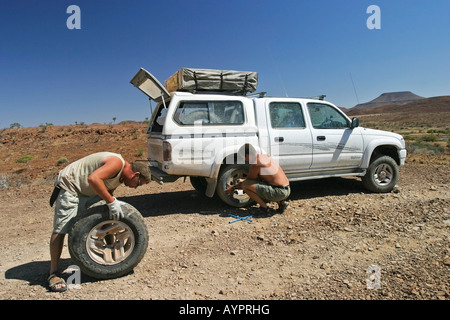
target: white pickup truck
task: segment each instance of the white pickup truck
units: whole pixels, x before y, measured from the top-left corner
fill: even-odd
[[[399,177],[399,166],[404,165],[406,156],[405,142],[402,136],[394,133],[360,127],[358,118],[350,119],[336,106],[321,99],[266,97],[262,95],[245,95],[204,92],[169,92],[147,70],[141,69],[130,82],[156,102],[148,128],[148,153],[153,179],[161,183],[174,181],[181,177],[189,177],[194,188],[210,197],[216,195],[230,206],[240,207],[248,205],[252,200],[239,189],[231,196],[224,192],[228,184],[234,184],[239,178],[245,178],[249,164],[241,163],[237,153],[242,145],[249,143],[260,153],[271,155],[279,162],[289,179],[293,181],[333,177],[361,176],[364,187],[373,192],[390,192],[395,186]]]

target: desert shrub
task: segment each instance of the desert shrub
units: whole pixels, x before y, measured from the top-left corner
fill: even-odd
[[[38,133],[45,133],[45,132],[47,128],[47,127],[52,126],[54,125],[51,123],[44,123],[46,124],[41,124],[39,125],[40,129],[39,129]]]
[[[436,142],[438,139],[438,137],[433,134],[429,134],[429,135],[422,137],[422,140],[426,142]]]
[[[27,156],[24,156],[16,160],[17,163],[28,163],[29,160],[30,162],[33,158],[33,156],[29,155],[25,155]]]
[[[406,141],[411,141],[415,139],[411,136],[409,135],[404,135],[405,142]]]
[[[433,145],[422,141],[416,141],[411,143],[407,143],[406,148],[409,154],[410,153],[433,154],[441,154],[445,152],[445,151],[443,147],[436,144]]]
[[[62,157],[57,160],[57,165],[60,165],[68,162],[68,159],[66,157]]]
[[[136,157],[137,155],[137,157],[141,157],[144,153],[144,148],[138,148],[137,151]]]

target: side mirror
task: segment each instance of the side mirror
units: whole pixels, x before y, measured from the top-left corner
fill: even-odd
[[[352,129],[355,128],[359,126],[359,119],[355,117],[352,119],[351,126],[350,128]]]

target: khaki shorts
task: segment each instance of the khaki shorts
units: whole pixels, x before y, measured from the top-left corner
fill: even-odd
[[[259,182],[256,187],[256,191],[259,196],[264,200],[269,201],[273,201],[278,202],[284,200],[288,198],[290,194],[290,186],[284,187],[278,187],[270,185],[264,182]]]
[[[101,200],[99,196],[90,197],[75,195],[63,189],[61,189],[56,200],[55,211],[53,225],[53,232],[60,234],[67,234],[70,230],[76,221],[83,216],[89,206]]]

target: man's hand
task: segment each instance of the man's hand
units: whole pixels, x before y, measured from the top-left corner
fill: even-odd
[[[227,185],[227,189],[224,192],[227,194],[232,195],[233,193],[236,189],[241,189],[242,187],[242,183],[246,180],[244,179],[238,179],[235,185]]]
[[[233,194],[233,193],[235,189],[235,187],[231,185],[227,185],[227,188],[224,192],[229,195]]]
[[[124,214],[121,208],[122,202],[114,198],[114,201],[110,203],[107,203],[109,210],[110,219],[117,220],[124,218]]]

